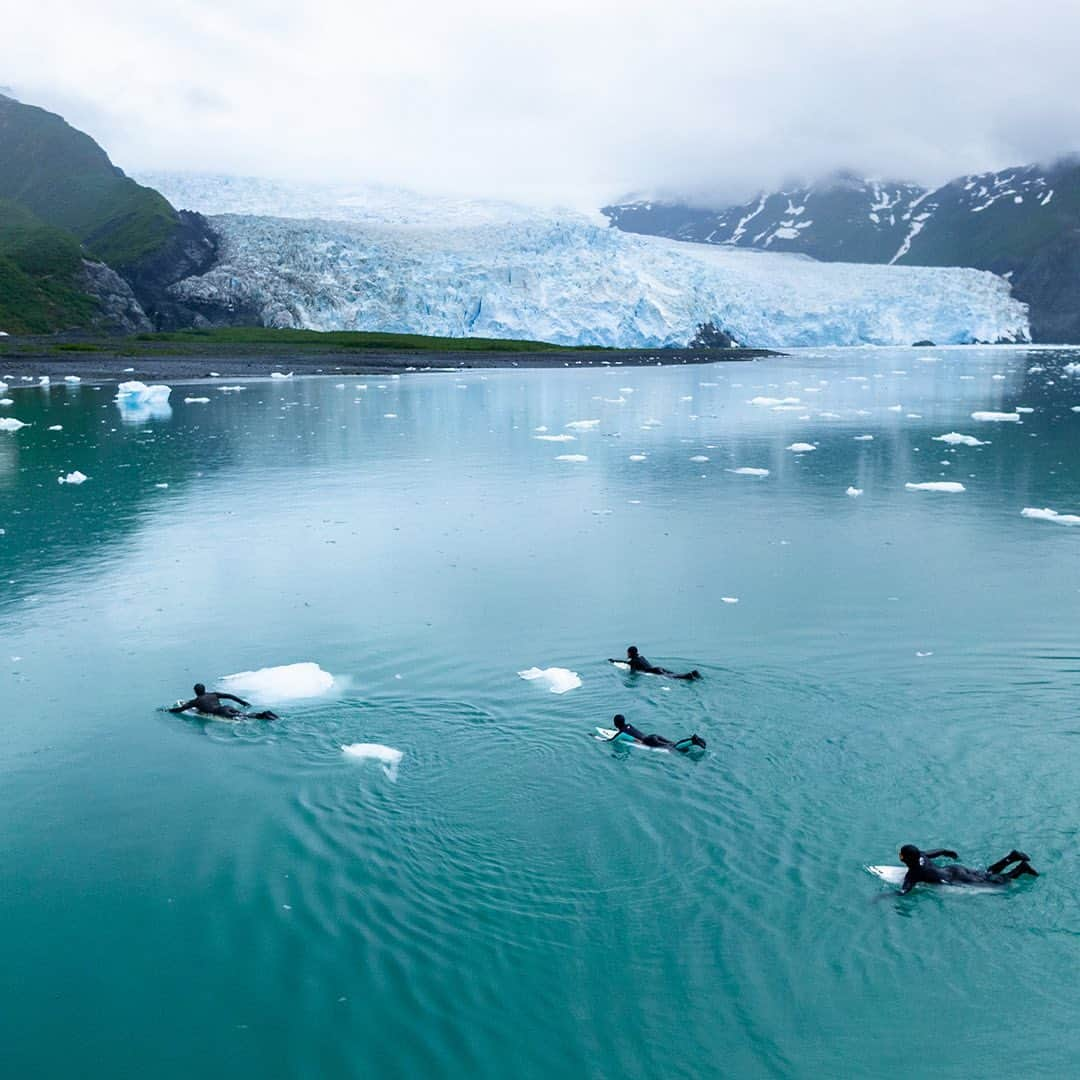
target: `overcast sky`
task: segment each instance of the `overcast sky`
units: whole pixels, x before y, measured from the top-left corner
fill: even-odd
[[[712,201],[738,197],[783,181],[849,167],[868,174],[937,183],[957,174],[1046,159],[1080,147],[1080,94],[1075,90],[1080,4],[1053,0],[1023,5],[997,0],[873,3],[866,0],[668,0],[664,2],[409,0],[12,0],[4,7],[0,78],[24,101],[54,109],[99,140],[124,169],[176,169],[353,182],[387,182],[427,190],[589,206],[628,193],[683,193]]]

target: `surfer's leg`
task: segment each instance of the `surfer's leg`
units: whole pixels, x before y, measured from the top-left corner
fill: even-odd
[[[644,745],[653,748],[675,749],[675,744],[666,738],[654,733],[648,735],[641,740]]]
[[[997,862],[988,867],[989,873],[1001,873],[1005,867],[1015,862],[1026,862],[1030,857],[1026,854],[1013,849],[1009,854]]]
[[[1032,867],[1028,861],[1024,859],[1015,867],[1004,875],[1006,878],[1014,880],[1024,875],[1039,876],[1037,871]]]
[[[247,714],[249,719],[266,720],[275,720],[280,719],[275,713],[269,710],[265,710],[260,712],[251,714]]]

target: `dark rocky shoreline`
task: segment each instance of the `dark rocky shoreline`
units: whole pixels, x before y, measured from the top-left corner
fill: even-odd
[[[0,379],[49,376],[54,382],[74,374],[85,381],[123,379],[161,382],[202,379],[218,376],[229,378],[266,378],[274,371],[299,375],[372,375],[425,371],[483,369],[665,366],[754,361],[782,354],[770,350],[748,349],[686,349],[513,352],[377,350],[292,350],[261,346],[219,348],[195,354],[156,349],[134,356],[115,351],[59,351],[29,339],[0,341]]]

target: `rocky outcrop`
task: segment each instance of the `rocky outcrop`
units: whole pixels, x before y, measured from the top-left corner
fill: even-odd
[[[84,260],[79,283],[83,291],[95,300],[100,310],[100,314],[96,321],[98,328],[110,332],[127,334],[150,331],[153,326],[128,283],[115,271],[103,263]]]

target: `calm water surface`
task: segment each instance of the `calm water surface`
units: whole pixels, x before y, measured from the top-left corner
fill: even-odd
[[[943,1077],[968,1077],[998,1066],[1040,1076],[1068,1076],[1077,1062],[1078,903],[1080,529],[1020,516],[1026,506],[1080,514],[1080,378],[1063,373],[1067,351],[904,349],[804,353],[763,363],[680,368],[529,371],[253,382],[242,391],[177,386],[170,411],[121,416],[109,387],[12,388],[10,414],[31,426],[0,434],[0,856],[0,1019],[5,1075],[55,1077],[886,1077],[910,1075],[913,1042]],[[311,660],[336,677],[331,695],[277,704],[281,723],[202,724],[157,710],[229,672]],[[974,866],[1021,846],[1044,874],[1004,893],[923,891],[901,899],[864,871],[906,843],[954,847]],[[603,746],[592,734],[618,710],[650,732],[703,734],[710,747],[701,759]],[[693,685],[630,677],[603,662],[634,641],[655,662],[699,667],[706,678]],[[397,781],[339,749],[350,742],[382,743],[404,752]],[[557,696],[515,674],[533,665],[578,671],[582,687]],[[1026,409],[1021,423],[975,422],[972,411]],[[905,490],[906,482],[960,481],[962,495]],[[979,448],[933,441],[948,431],[977,436]],[[56,482],[74,468],[90,477],[81,487]]]

